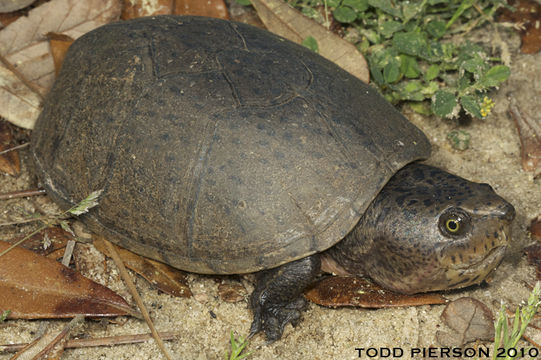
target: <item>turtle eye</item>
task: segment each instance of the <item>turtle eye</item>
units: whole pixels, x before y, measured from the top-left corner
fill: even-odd
[[[451,218],[447,220],[445,224],[446,228],[446,230],[452,233],[455,233],[459,231],[460,229],[460,219],[458,218]]]
[[[469,216],[463,211],[459,209],[449,209],[440,216],[439,225],[440,230],[444,235],[449,236],[459,236],[464,234],[469,231],[470,223]]]

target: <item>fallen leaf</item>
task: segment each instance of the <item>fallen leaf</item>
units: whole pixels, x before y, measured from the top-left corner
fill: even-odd
[[[348,276],[330,276],[316,283],[315,285],[305,292],[305,297],[312,302],[319,305],[335,307],[342,306],[352,306],[366,308],[377,308],[439,304],[445,303],[446,299],[441,295],[432,293],[409,295],[399,294],[385,289],[363,278]]]
[[[226,302],[233,303],[239,302],[244,300],[247,296],[247,292],[245,288],[242,284],[234,283],[223,283],[218,286],[218,293],[221,299]]]
[[[310,36],[317,40],[320,55],[335,63],[342,68],[366,83],[369,83],[369,72],[367,64],[364,58],[354,45],[343,39],[312,20],[306,17],[281,0],[252,0],[252,4],[256,9],[261,19],[268,29],[277,34],[297,43],[302,43],[303,40]]]
[[[441,317],[443,321],[453,332],[438,331],[435,336],[440,344],[446,346],[461,346],[467,343],[477,340],[492,340],[494,337],[494,319],[492,313],[485,304],[473,298],[467,297],[463,297],[451,302],[447,305],[442,313]]]
[[[49,40],[50,47],[51,53],[53,60],[55,72],[55,76],[57,76],[59,72],[68,49],[75,40],[70,37],[64,34],[52,33],[48,33],[47,36]]]
[[[62,256],[67,243],[70,240],[74,240],[74,236],[67,232],[60,227],[50,227],[32,236],[23,242],[20,246],[37,254],[55,259]],[[20,240],[21,240],[24,235],[20,236],[7,241],[11,244],[15,243]]]
[[[143,277],[161,291],[176,297],[191,297],[192,293],[186,281],[185,273],[168,265],[143,257],[120,247],[116,246],[118,252],[125,266]],[[108,252],[103,239],[97,238],[93,243],[98,250],[107,256],[111,257]]]
[[[530,231],[532,238],[533,239],[541,242],[541,214],[534,219],[532,220],[528,230]]]
[[[534,0],[512,0],[508,3],[517,10],[513,11],[504,8],[497,20],[501,22],[514,22],[520,29],[522,43],[521,50],[522,53],[531,54],[538,53],[541,49],[541,28],[540,24],[541,20],[541,4],[540,4]]]
[[[109,289],[84,277],[77,272],[64,266],[57,262],[22,248],[16,247],[6,254],[0,257],[0,309],[10,310],[9,319],[68,318],[80,315],[96,317],[137,314],[122,298]],[[5,250],[10,244],[0,240],[0,251]]]
[[[224,0],[208,0],[204,1],[198,0],[175,0],[175,6],[173,10],[173,14],[178,15],[189,15],[204,16],[216,18],[229,19],[229,15]]]
[[[54,64],[49,50],[49,46],[44,35],[48,33],[63,33],[75,39],[93,29],[118,18],[120,11],[120,0],[52,0],[30,11],[28,15],[21,17],[0,31],[0,54],[22,74],[29,82],[33,83],[42,95],[48,91],[54,79]],[[15,74],[4,66],[0,66],[0,115],[16,125],[31,129],[40,111],[40,96],[23,84]]]
[[[231,20],[249,24],[257,27],[265,29],[265,27],[261,20],[258,16],[256,10],[251,6],[244,6],[235,1],[231,1],[228,8]]]
[[[123,0],[123,7],[121,17],[121,19],[125,20],[147,16],[162,15],[167,15],[172,14],[174,1],[172,0]]]
[[[541,280],[541,244],[535,244],[525,248],[524,251],[526,253],[528,262],[530,265],[535,266],[536,270],[536,276],[538,281]]]
[[[530,171],[534,172],[534,177],[541,175],[541,116],[538,114],[533,114],[529,111],[528,107],[520,106],[518,101],[512,96],[509,107],[509,111],[513,119],[518,130],[521,144],[521,150],[522,166],[525,171]]]
[[[12,176],[18,176],[20,173],[20,162],[19,153],[16,151],[11,151],[0,155],[0,171]],[[3,120],[0,120],[0,152],[11,148],[16,145],[11,128],[7,122]]]

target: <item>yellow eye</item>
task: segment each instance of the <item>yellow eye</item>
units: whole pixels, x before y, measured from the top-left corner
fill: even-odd
[[[447,220],[445,224],[447,230],[451,233],[457,233],[460,229],[460,220],[455,218],[451,218]]]

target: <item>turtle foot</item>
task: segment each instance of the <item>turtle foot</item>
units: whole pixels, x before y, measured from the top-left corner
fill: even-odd
[[[296,327],[300,321],[302,311],[306,310],[307,306],[307,301],[301,297],[290,303],[285,305],[275,305],[264,308],[260,307],[256,310],[254,310],[254,319],[251,326],[249,337],[251,337],[262,330],[266,334],[267,343],[271,343],[281,338],[284,330],[284,328],[287,323],[291,323],[293,327]]]
[[[250,330],[249,338],[261,331],[265,333],[268,342],[271,343],[281,338],[286,324],[290,323],[295,327],[300,321],[302,311],[306,310],[307,303],[302,294],[304,290],[313,280],[320,270],[320,260],[319,255],[314,255],[281,266],[274,269],[263,271],[257,274],[257,282],[256,287],[250,298],[250,304],[254,317]]]

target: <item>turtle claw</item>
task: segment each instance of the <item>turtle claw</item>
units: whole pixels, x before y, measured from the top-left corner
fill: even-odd
[[[287,324],[291,323],[294,327],[299,323],[302,313],[307,307],[307,303],[302,294],[303,290],[310,284],[320,269],[320,263],[319,256],[314,255],[281,266],[276,268],[258,273],[256,287],[250,298],[250,304],[254,317],[250,330],[249,338],[261,331],[265,333],[267,341],[271,343],[280,339]]]
[[[294,328],[297,326],[301,318],[301,314],[307,307],[307,303],[305,299],[300,297],[287,304],[282,305],[260,306],[253,307],[254,315],[254,319],[251,325],[250,332],[248,336],[250,338],[262,330],[264,332],[267,340],[266,344],[270,344],[281,338],[285,327],[290,322]]]

